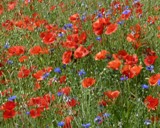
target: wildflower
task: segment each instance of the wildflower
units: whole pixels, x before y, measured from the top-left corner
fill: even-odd
[[[7,63],[9,64],[13,64],[13,61],[12,60],[8,60]]]
[[[61,69],[58,67],[54,69],[54,72],[57,73],[61,74]]]
[[[86,73],[84,69],[81,69],[78,73],[79,76],[81,77],[86,75]]]
[[[97,38],[96,36],[96,40],[101,41],[101,37],[99,35]]]
[[[151,124],[151,120],[145,120],[144,124],[146,125],[150,125]]]
[[[160,86],[160,78],[157,83],[158,86]]]
[[[90,78],[87,78],[83,79],[82,84],[83,87],[86,88],[87,88],[94,85],[96,81],[94,78],[88,77]]]
[[[92,125],[89,123],[85,124],[82,124],[82,127],[84,128],[88,128]]]
[[[154,72],[154,66],[152,65],[148,66],[146,66],[146,70],[151,71],[149,72]]]
[[[121,13],[125,15],[126,15],[130,13],[132,11],[128,9],[125,10]]]
[[[4,46],[5,49],[8,49],[10,46],[8,41],[7,41]]]
[[[60,121],[62,122],[58,122],[58,126],[61,127],[63,127],[65,123],[66,122]]]
[[[45,73],[42,77],[42,79],[46,79],[50,74],[51,73]]]
[[[115,32],[116,32],[118,28],[118,24],[114,23],[115,24],[110,24],[106,29],[105,35],[106,33],[106,35],[110,35]]]
[[[12,101],[16,99],[18,97],[14,96],[12,96],[8,98],[8,101]]]
[[[128,79],[128,77],[127,76],[123,76],[119,78],[121,79],[119,80],[124,81]]]
[[[144,84],[142,86],[143,89],[148,89],[150,87],[148,85]]]
[[[103,117],[106,118],[110,117],[111,114],[107,113],[105,113],[104,112]]]
[[[102,123],[103,120],[102,117],[98,116],[94,119],[94,122],[99,124]]]

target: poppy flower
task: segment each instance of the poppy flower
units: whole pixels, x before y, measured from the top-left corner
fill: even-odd
[[[66,78],[68,78],[64,75],[65,76],[61,76],[59,79],[60,84],[61,84],[66,82]]]
[[[41,39],[42,37],[43,43],[48,45],[53,44],[56,39],[56,34],[52,32],[42,32],[40,35]]]
[[[144,62],[146,66],[148,66],[153,65],[158,57],[159,56],[154,55],[156,56],[149,56],[145,57]]]
[[[41,116],[41,110],[37,108],[38,109],[31,109],[30,111],[30,115],[32,118],[36,118]]]
[[[14,9],[16,7],[17,3],[16,1],[12,1],[14,2],[9,2],[7,6],[8,6],[8,11],[10,11]]]
[[[134,76],[135,76],[139,75],[142,69],[142,66],[141,65],[137,66],[139,65],[135,65],[131,68],[131,72],[133,72]]]
[[[73,98],[71,99],[67,102],[67,104],[70,108],[71,107],[75,107],[78,103],[76,99]]]
[[[72,52],[73,51],[65,51],[62,56],[62,62],[63,64],[67,64],[71,62]]]
[[[89,51],[84,47],[83,46],[79,46],[75,51],[74,53],[74,57],[77,59],[83,58],[84,57],[88,55],[89,53]]]
[[[30,70],[23,66],[24,67],[21,67],[19,72],[18,73],[18,78],[25,78],[29,76],[30,72]]]
[[[127,55],[125,58],[125,64],[129,65],[133,65],[138,63],[138,59],[137,55]]]
[[[112,24],[109,24],[111,25],[107,26],[105,33],[105,34],[110,35],[115,32],[116,32],[116,31],[118,28],[118,24],[116,23]]]
[[[82,85],[84,88],[88,88],[94,85],[96,81],[96,79],[89,77],[88,78],[84,78],[82,81]]]
[[[106,56],[109,52],[105,50],[103,50],[99,52],[95,55],[94,59],[97,60],[101,60],[106,59]]]
[[[148,81],[151,86],[155,86],[160,78],[160,74],[155,74],[151,76]]]
[[[110,61],[107,66],[107,68],[110,68],[114,70],[118,70],[121,64],[121,61],[119,59],[115,59],[115,60]]]
[[[15,56],[13,55],[18,56],[24,54],[25,51],[25,47],[23,46],[13,46],[8,49],[8,53],[12,56]]]
[[[136,75],[134,73],[131,69],[132,66],[130,65],[124,65],[122,68],[121,73],[125,76],[129,78],[132,78]]]
[[[128,54],[125,50],[120,50],[120,52],[119,50],[117,54],[114,54],[112,55],[114,59],[123,59],[123,61]]]
[[[37,55],[41,53],[42,49],[42,47],[40,46],[34,46],[29,50],[31,51],[29,51],[31,55]]]
[[[41,87],[39,82],[35,82],[34,86],[34,90],[39,90]]]
[[[13,110],[16,106],[16,103],[13,101],[7,101],[6,103],[2,105],[2,110],[9,111]]]
[[[46,73],[42,70],[40,70],[35,73],[31,75],[38,80],[42,80],[42,76]]]
[[[4,9],[2,5],[0,3],[0,15],[3,13]]]
[[[14,109],[12,110],[5,110],[3,113],[3,117],[5,120],[11,118],[12,118],[16,115],[16,111]]]
[[[77,13],[72,15],[69,17],[69,20],[72,22],[77,22],[80,18],[79,14]]]
[[[72,41],[65,41],[67,42],[63,42],[62,45],[64,48],[76,49],[78,46],[78,44],[76,42]]]
[[[63,88],[58,92],[61,92],[67,96],[69,95],[71,91],[71,87],[67,86],[69,87],[65,87]]]
[[[71,122],[73,119],[73,117],[72,116],[68,116],[64,119],[65,125],[64,124],[63,128],[72,128]]]
[[[22,56],[19,58],[19,62],[21,62],[21,63],[27,60],[28,58],[28,56]]]
[[[104,92],[104,96],[105,95],[110,99],[115,99],[119,96],[120,92],[117,90],[115,91],[108,91]]]
[[[156,110],[158,106],[159,102],[159,99],[157,98],[155,98],[150,95],[146,97],[144,101],[145,104],[149,110]]]

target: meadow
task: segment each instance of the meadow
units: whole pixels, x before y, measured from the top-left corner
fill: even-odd
[[[160,31],[160,1],[156,0],[75,0],[0,0],[0,128],[160,128]]]

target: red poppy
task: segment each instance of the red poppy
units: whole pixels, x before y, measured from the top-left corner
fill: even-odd
[[[63,64],[67,64],[71,62],[72,52],[73,51],[65,51],[62,56],[62,62]]]
[[[155,74],[151,76],[148,81],[151,86],[155,86],[157,83],[159,79],[160,81],[160,74]]]
[[[115,91],[108,91],[104,92],[104,96],[105,95],[110,99],[115,99],[119,96],[120,92],[117,90]]]
[[[84,57],[88,55],[89,53],[89,51],[84,47],[83,46],[79,46],[75,51],[74,53],[74,57],[77,59],[83,58]]]
[[[13,110],[16,106],[16,103],[12,101],[7,101],[6,103],[2,105],[2,110],[9,111]]]
[[[84,78],[82,82],[82,86],[85,88],[88,88],[94,85],[96,81],[96,79],[89,77],[88,78]]]
[[[136,40],[136,39],[133,34],[128,34],[127,37],[127,41],[130,42],[135,42]]]
[[[63,42],[62,45],[64,48],[76,49],[78,46],[78,44],[76,42],[72,41],[65,41],[67,42]]]
[[[156,110],[158,106],[159,102],[159,99],[157,98],[155,98],[150,95],[146,97],[144,101],[144,102],[149,110]]]
[[[95,55],[94,59],[97,60],[101,60],[106,59],[106,55],[110,53],[109,52],[105,50],[103,50],[99,52]]]
[[[77,13],[72,15],[69,17],[69,20],[72,22],[77,22],[80,18],[79,14]]]
[[[17,55],[18,56],[24,54],[25,50],[25,47],[23,46],[13,46],[9,48],[8,51],[11,56]]]
[[[70,107],[75,107],[78,103],[76,99],[73,98],[67,102],[67,105]]]
[[[39,108],[35,109],[31,109],[30,111],[30,115],[32,118],[36,118],[41,116],[41,109],[37,109]]]
[[[116,32],[116,31],[118,28],[118,24],[116,23],[112,24],[109,24],[111,25],[107,26],[105,33],[105,34],[110,35],[115,32]]]
[[[14,26],[14,21],[10,20],[6,20],[6,21],[2,23],[2,27],[3,27],[7,30],[9,30],[7,31],[13,30]]]
[[[36,55],[41,53],[42,49],[42,47],[40,46],[33,46],[30,50],[30,54],[32,55]]]
[[[114,70],[118,70],[121,64],[121,61],[119,59],[115,59],[115,60],[110,61],[107,66],[107,68],[110,68]]]
[[[120,52],[119,50],[117,54],[114,54],[112,55],[114,59],[125,59],[125,57],[129,54],[124,50],[120,50]]]
[[[4,9],[2,5],[0,3],[0,15],[3,13]]]
[[[42,76],[46,73],[42,70],[40,70],[35,73],[31,75],[38,80],[42,80]]]
[[[73,119],[73,117],[71,116],[67,116],[64,121],[65,123],[66,124],[62,127],[65,128],[72,128],[71,122]]]
[[[42,37],[43,43],[48,45],[53,44],[56,39],[56,34],[52,32],[42,32],[40,35],[41,39]]]
[[[25,78],[29,76],[30,72],[30,70],[23,66],[24,67],[21,67],[19,72],[18,73],[18,78]]]
[[[3,113],[3,117],[5,120],[11,118],[12,118],[16,115],[16,111],[14,110],[5,110]]]
[[[35,82],[34,86],[34,90],[39,90],[41,87],[39,82]]]
[[[19,62],[21,62],[21,63],[27,60],[28,58],[28,56],[22,56],[19,58]]]
[[[100,17],[98,20],[94,22],[92,26],[93,30],[96,35],[101,35],[103,32],[104,26],[103,19],[102,21]]]
[[[59,79],[60,84],[65,83],[66,83],[66,78],[68,78],[64,75],[65,76],[61,76]]]
[[[138,59],[137,55],[127,55],[125,58],[125,64],[129,65],[133,65],[138,63]]]
[[[55,100],[56,99],[54,95],[52,94],[45,94],[43,97],[49,104],[50,102]]]
[[[133,78],[135,75],[133,71],[132,73],[131,66],[132,65],[124,65],[121,71],[121,73],[125,76],[129,78]]]
[[[14,2],[9,2],[7,6],[8,6],[8,11],[10,11],[14,9],[16,7],[17,3],[16,1],[12,1]]]
[[[61,92],[67,96],[69,95],[71,91],[71,87],[67,86],[69,87],[65,87],[63,88],[58,92]]]
[[[146,66],[148,66],[153,65],[158,57],[159,56],[147,56],[146,58],[145,56],[144,62]]]
[[[135,76],[139,75],[142,69],[142,66],[141,65],[137,66],[139,65],[135,65],[130,69],[131,71],[134,75]]]

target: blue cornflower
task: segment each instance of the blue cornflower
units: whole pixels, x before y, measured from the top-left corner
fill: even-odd
[[[105,113],[104,112],[103,117],[106,118],[110,117],[111,114],[107,113]]]
[[[152,65],[148,66],[146,66],[146,70],[151,71],[149,72],[154,72],[154,66]]]
[[[119,25],[123,25],[124,23],[123,19],[122,21],[119,21],[118,23]]]
[[[130,13],[132,11],[128,9],[125,10],[121,13],[125,15],[126,15]]]
[[[73,24],[72,23],[68,23],[66,26],[71,29],[73,26]]]
[[[57,95],[58,96],[62,96],[64,94],[62,92],[58,92]]]
[[[7,99],[10,101],[12,101],[16,99],[18,97],[16,96],[12,96]]]
[[[158,86],[160,86],[160,78],[157,83]]]
[[[84,21],[86,20],[86,15],[82,15],[81,20]]]
[[[143,89],[148,89],[150,87],[148,85],[144,84],[142,86]]]
[[[7,63],[8,64],[13,64],[13,61],[12,60],[8,60]]]
[[[50,74],[51,73],[46,73],[41,77],[44,79],[46,79]]]
[[[65,123],[66,122],[60,121],[62,122],[58,122],[58,126],[63,127]]]
[[[124,81],[128,79],[128,77],[127,76],[123,76],[119,79],[122,81]]]
[[[82,127],[84,128],[88,128],[92,125],[89,123],[85,124],[82,124]]]
[[[26,112],[27,115],[31,114],[29,113],[31,112]]]
[[[84,69],[81,69],[78,73],[79,76],[85,76],[86,74],[86,73]]]
[[[98,18],[102,18],[103,17],[102,13],[98,13]]]
[[[61,74],[61,69],[58,67],[54,69],[54,72],[57,73]]]
[[[58,37],[63,37],[64,35],[64,33],[60,32],[62,33],[58,33]]]
[[[96,36],[96,40],[101,41],[101,37],[99,35],[97,38]]]
[[[7,49],[11,46],[9,46],[9,42],[7,41],[4,46],[5,49]]]
[[[94,119],[94,122],[98,123],[98,124],[102,122],[103,121],[102,117],[98,116]]]
[[[144,124],[146,125],[150,125],[151,124],[151,120],[145,120]]]

